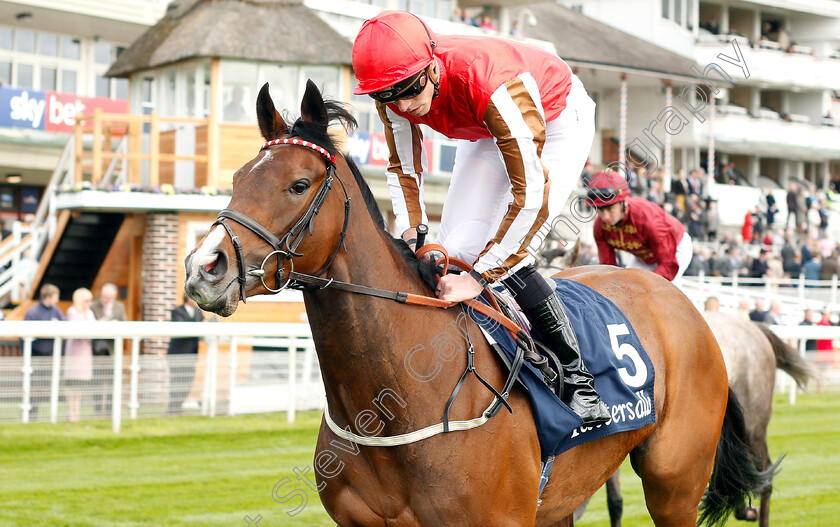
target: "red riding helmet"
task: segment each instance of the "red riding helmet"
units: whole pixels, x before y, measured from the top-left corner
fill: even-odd
[[[609,170],[608,171],[600,172],[592,176],[588,185],[588,199],[592,206],[598,208],[608,206],[627,199],[630,193],[629,185],[626,179],[617,172]]]
[[[352,52],[352,65],[359,82],[353,93],[357,95],[368,94],[386,89],[420,72],[433,62],[434,44],[434,35],[418,17],[410,13],[398,11],[384,11],[376,16],[364,22],[354,42]]]

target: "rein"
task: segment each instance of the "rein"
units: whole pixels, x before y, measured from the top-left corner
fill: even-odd
[[[326,176],[309,205],[297,221],[280,239],[258,222],[233,209],[222,209],[213,225],[221,225],[230,237],[236,252],[241,299],[245,304],[245,286],[248,275],[258,277],[267,291],[277,293],[288,288],[304,290],[332,288],[396,301],[401,303],[442,308],[449,308],[459,303],[417,294],[380,289],[321,277],[330,267],[342,247],[346,250],[345,240],[349,221],[350,199],[343,181],[336,174],[336,157],[316,144],[300,139],[286,138],[265,142],[260,151],[279,144],[297,145],[309,148],[324,156],[327,162]],[[512,413],[512,409],[507,401],[524,359],[524,351],[530,340],[525,331],[510,318],[504,315],[491,289],[485,288],[491,307],[471,298],[461,303],[503,325],[517,343],[517,353],[501,393],[480,376],[474,366],[474,350],[468,333],[468,363],[445,406],[443,422],[414,432],[390,437],[374,437],[360,436],[340,427],[330,418],[328,406],[325,404],[325,419],[330,429],[338,436],[365,446],[394,446],[410,443],[453,430],[468,430],[482,425],[504,406]],[[336,248],[326,265],[314,275],[295,272],[292,257],[303,257],[296,251],[307,232],[314,235],[314,220],[332,187],[333,179],[338,179],[345,195],[345,210],[343,227]],[[468,373],[473,373],[494,395],[494,399],[480,417],[467,421],[448,421],[449,410]],[[273,249],[263,260],[259,268],[246,272],[241,242],[226,220],[235,221],[268,243]],[[438,262],[443,262],[442,275],[447,274],[450,264],[467,272],[472,267],[462,260],[450,257],[441,245],[428,244],[416,252],[419,259],[432,250],[444,254]],[[265,281],[265,264],[276,254],[277,268],[274,285],[282,283],[280,287],[270,288]],[[291,268],[287,276],[283,263],[287,259]]]

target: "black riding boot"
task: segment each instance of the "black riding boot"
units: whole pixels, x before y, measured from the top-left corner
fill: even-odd
[[[570,407],[590,426],[606,423],[610,418],[609,412],[594,388],[594,379],[583,364],[577,339],[573,329],[560,300],[555,291],[554,285],[538,274],[532,264],[523,267],[503,282],[519,304],[528,318],[543,338],[547,346],[557,353],[563,367],[564,381],[566,387],[571,390]],[[545,358],[538,355],[534,357],[525,356],[527,360],[542,370],[549,369]]]
[[[585,426],[595,426],[608,422],[610,418],[609,411],[594,388],[594,379],[583,363],[577,338],[566,313],[556,292],[552,292],[547,298],[532,307],[524,310],[527,317],[537,328],[540,335],[547,340],[546,344],[557,353],[563,367],[565,388],[571,389],[570,408],[583,419]]]

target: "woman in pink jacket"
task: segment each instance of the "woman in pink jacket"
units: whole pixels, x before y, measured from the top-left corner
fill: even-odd
[[[92,339],[67,339],[64,366],[64,380],[65,378],[69,421],[77,423],[80,419],[80,405],[82,396],[86,387],[90,386],[92,380],[93,364]],[[67,309],[67,321],[96,321],[95,315],[90,307],[93,297],[91,291],[85,288],[80,288],[73,292],[73,305]]]

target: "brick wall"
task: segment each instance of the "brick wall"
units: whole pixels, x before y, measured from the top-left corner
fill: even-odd
[[[181,303],[176,286],[177,274],[181,268],[177,262],[179,237],[179,218],[177,213],[148,213],[146,221],[146,230],[143,242],[142,281],[142,320],[147,321],[169,321],[172,309]],[[144,340],[144,353],[162,355],[166,353],[169,338],[158,338]]]

